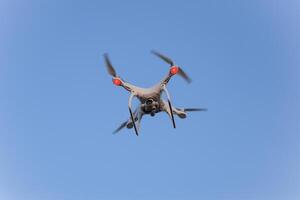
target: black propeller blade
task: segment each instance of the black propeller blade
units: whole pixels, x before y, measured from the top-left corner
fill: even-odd
[[[192,81],[190,77],[179,67],[179,69],[178,74],[189,83],[193,82]]]
[[[155,55],[162,59],[163,60],[167,63],[170,64],[171,67],[176,65],[175,64],[169,57],[168,57],[156,51],[152,50],[151,52]],[[191,79],[183,70],[182,68],[178,67],[179,71],[178,70],[178,75],[179,75],[185,80],[189,83],[191,83],[192,80]]]
[[[111,63],[110,58],[109,60],[108,54],[104,54],[105,63],[107,68],[108,73],[112,76],[115,77],[117,76],[116,72],[114,68]]]
[[[205,108],[185,108],[184,110],[185,112],[198,111],[207,111],[207,109]]]
[[[128,120],[124,122],[112,133],[115,134],[125,127],[127,126],[128,129],[128,124],[130,121],[131,120]],[[137,110],[135,110],[133,114],[135,116],[136,116]],[[137,119],[139,118],[135,117],[135,121],[139,120]],[[131,121],[132,124],[133,127],[133,124]]]
[[[151,52],[155,55],[157,56],[172,66],[174,65],[174,63],[171,59],[164,55],[156,51],[152,50]]]
[[[125,127],[127,125],[128,121],[126,121],[122,123],[113,133],[114,134],[115,134]]]

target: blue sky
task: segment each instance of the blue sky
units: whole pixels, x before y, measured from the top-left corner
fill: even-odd
[[[299,67],[300,33],[299,18],[300,4],[297,0],[283,1],[254,0],[250,1],[105,1],[4,1],[0,2],[0,153],[0,198],[8,200],[53,200],[139,199],[274,200],[295,200],[300,198],[299,148],[300,116]],[[154,118],[148,117],[143,118],[140,137],[136,137],[132,130],[124,130],[118,135],[110,134],[128,115],[127,105],[128,92],[114,86],[104,67],[102,54],[108,52],[119,74],[127,81],[145,87],[153,85],[167,73],[168,66],[149,53],[154,48],[173,58],[194,80],[189,86],[178,76],[171,80],[169,86],[174,105],[180,107],[207,107],[210,111],[203,113],[191,113],[186,120],[175,119],[178,127],[174,130],[166,114],[160,114]]]

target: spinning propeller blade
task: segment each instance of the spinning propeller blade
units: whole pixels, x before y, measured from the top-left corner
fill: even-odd
[[[109,60],[108,54],[104,54],[105,63],[107,68],[108,73],[112,76],[115,77],[117,76],[116,72],[114,68],[111,63],[110,58]]]
[[[156,51],[152,50],[151,52],[155,55],[162,59],[163,60],[167,63],[170,64],[170,67],[175,66],[175,63],[168,57]],[[182,68],[178,67],[179,71],[178,69],[178,75],[179,75],[185,80],[189,83],[191,83],[192,80],[191,79],[183,70]]]
[[[126,126],[128,121],[126,121],[122,123],[113,133],[114,134],[115,134],[125,127]]]
[[[185,112],[198,111],[207,111],[207,109],[205,108],[185,108],[184,110]]]
[[[155,55],[162,59],[163,60],[167,63],[171,65],[172,67],[174,64],[174,63],[171,59],[164,55],[156,51],[152,50],[151,52]]]
[[[182,70],[183,69],[179,67],[179,69],[178,74],[185,80],[189,83],[193,82],[192,81],[190,77]]]

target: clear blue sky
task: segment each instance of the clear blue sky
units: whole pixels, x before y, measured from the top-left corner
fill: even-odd
[[[300,61],[300,4],[298,0],[282,1],[255,0],[249,1],[217,1],[213,0],[193,1],[73,1],[1,0],[0,6],[0,199],[11,200],[116,200],[184,199],[227,200],[300,200],[300,113],[299,67]],[[205,113],[193,113],[185,120],[176,119],[178,128],[174,130],[166,114],[161,114],[154,118],[146,116],[142,122],[141,135],[137,138],[132,130],[124,130],[118,135],[110,134],[128,115],[127,104],[128,92],[114,86],[104,67],[102,54],[108,52],[120,75],[131,83],[146,87],[158,82],[167,72],[168,66],[149,53],[153,48],[170,56],[191,75],[194,83],[187,85],[179,76],[171,80],[169,88],[176,107],[206,107],[210,110]]]

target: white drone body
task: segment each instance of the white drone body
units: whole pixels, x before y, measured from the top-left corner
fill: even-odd
[[[174,118],[174,114],[182,118],[186,118],[186,112],[191,111],[207,111],[203,108],[187,108],[183,109],[177,108],[172,106],[170,96],[168,91],[166,87],[171,77],[177,74],[184,78],[190,84],[191,80],[187,75],[181,68],[175,65],[173,61],[169,58],[153,50],[152,53],[159,57],[169,64],[170,64],[170,68],[169,72],[165,78],[153,87],[149,88],[141,88],[133,85],[123,80],[118,76],[109,59],[107,54],[104,55],[105,61],[109,74],[113,76],[113,83],[118,86],[120,86],[130,92],[130,95],[128,105],[130,115],[129,119],[120,125],[113,133],[116,133],[125,127],[130,128],[134,128],[136,135],[138,135],[140,127],[141,120],[144,115],[148,115],[155,116],[155,114],[163,111],[167,113],[170,117],[172,119],[173,127],[176,128],[176,126]],[[133,97],[136,97],[140,102],[139,106],[138,106],[133,113],[132,109],[132,103]],[[168,100],[162,100],[162,94],[164,91]]]

